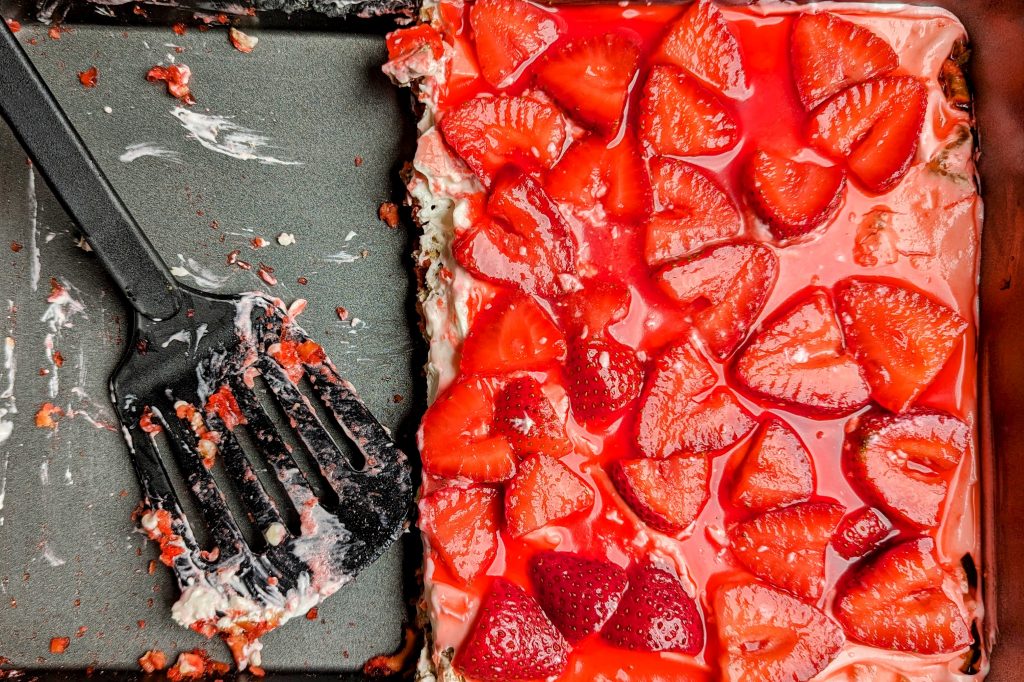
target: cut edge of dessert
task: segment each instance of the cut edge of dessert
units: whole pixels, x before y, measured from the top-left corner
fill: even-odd
[[[428,342],[428,406],[418,437],[424,469],[419,524],[426,548],[422,616],[429,632],[419,675],[449,680],[724,679],[728,680],[981,679],[988,667],[980,588],[975,351],[977,265],[981,207],[977,192],[971,99],[963,72],[967,38],[957,18],[937,8],[836,3],[727,7],[701,0],[682,6],[539,6],[523,0],[477,0],[424,5],[420,24],[389,34],[387,75],[414,93],[420,140],[405,177],[421,235],[416,257],[422,327]]]

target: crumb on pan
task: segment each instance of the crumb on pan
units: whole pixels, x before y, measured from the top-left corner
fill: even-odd
[[[363,670],[364,674],[370,677],[386,677],[400,672],[407,669],[415,654],[417,639],[416,631],[410,626],[406,626],[404,632],[404,639],[401,648],[395,653],[388,655],[379,655],[369,660],[364,666]]]
[[[397,227],[399,223],[399,219],[398,206],[392,202],[384,202],[379,206],[378,216],[388,227],[393,229]]]

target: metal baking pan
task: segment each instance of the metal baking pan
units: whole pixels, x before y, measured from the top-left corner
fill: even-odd
[[[226,267],[224,255],[235,249],[275,268],[277,296],[310,299],[304,322],[363,393],[374,412],[398,433],[407,449],[423,400],[419,367],[423,358],[411,306],[410,231],[387,229],[375,216],[378,204],[402,195],[395,171],[411,152],[412,132],[407,104],[378,73],[388,21],[353,22],[297,17],[257,18],[266,25],[328,29],[253,31],[262,41],[250,56],[231,50],[222,30],[173,35],[166,27],[118,25],[129,13],[114,19],[85,2],[71,5],[70,18],[107,24],[73,24],[58,42],[47,38],[45,27],[26,25],[21,37],[38,37],[30,52],[102,166],[165,258],[199,276],[234,292],[263,286],[251,273]],[[73,228],[40,181],[32,203],[25,159],[7,130],[0,127],[0,307],[0,335],[16,338],[15,432],[0,448],[0,475],[6,472],[0,534],[0,652],[29,679],[78,679],[89,666],[98,678],[134,678],[137,656],[152,646],[171,651],[204,645],[224,659],[218,645],[177,627],[166,615],[172,588],[164,569],[146,573],[153,551],[127,518],[138,496],[120,435],[107,430],[106,378],[120,351],[125,311],[91,257],[74,246]],[[994,649],[989,679],[1000,682],[1024,679],[1024,535],[1017,526],[1024,513],[1024,416],[1024,367],[1018,349],[1024,313],[1024,64],[1010,56],[1024,41],[1024,1],[945,0],[936,2],[960,16],[974,41],[969,71],[976,95],[985,219],[982,250],[980,366],[986,622]],[[398,648],[409,599],[415,597],[416,541],[413,536],[319,609],[319,623],[292,623],[265,638],[269,679],[361,679],[366,658]],[[194,69],[198,111],[233,117],[232,122],[270,138],[261,152],[302,166],[269,165],[226,157],[196,145],[168,111],[175,105],[140,76],[175,46],[186,47],[180,59]],[[56,402],[84,411],[51,434],[34,428],[31,417],[51,387],[45,337],[51,332],[63,357]],[[86,308],[52,333],[43,320],[50,276],[69,281]],[[145,141],[179,153],[185,162],[149,157],[120,162],[127,146]],[[76,72],[92,64],[100,68],[100,86],[87,91],[77,83]],[[47,645],[53,635],[73,638],[66,654],[51,657]],[[296,245],[281,248],[273,238],[282,231],[296,234]],[[255,252],[247,244],[257,234],[273,244]],[[350,310],[349,321],[338,320],[336,306]],[[21,252],[8,251],[8,240],[23,244]]]
[[[97,159],[170,266],[184,268],[183,281],[227,292],[263,288],[287,300],[303,297],[311,303],[300,319],[410,453],[422,392],[419,381],[422,358],[411,321],[411,233],[390,228],[377,217],[381,202],[399,199],[398,166],[409,154],[412,139],[399,97],[378,68],[386,57],[382,36],[351,32],[250,31],[261,40],[251,55],[234,50],[224,29],[175,35],[169,27],[71,25],[54,41],[43,25],[26,23],[18,35]],[[226,648],[172,623],[168,609],[175,596],[170,573],[161,564],[149,575],[154,545],[134,531],[130,514],[140,498],[124,442],[109,406],[107,380],[120,355],[130,318],[93,256],[76,246],[73,228],[6,128],[0,126],[0,339],[14,338],[14,401],[0,399],[4,410],[16,404],[12,434],[0,448],[0,654],[28,675],[78,680],[87,667],[136,674],[138,656],[151,647],[171,653],[202,645],[219,660],[230,660]],[[319,608],[317,622],[293,622],[265,638],[265,659],[274,679],[288,679],[289,674],[357,675],[368,658],[400,648],[411,589],[406,589],[402,546],[398,546]],[[169,53],[192,68],[197,103],[192,112],[221,127],[217,139],[224,147],[231,132],[241,147],[237,159],[202,146],[172,113],[177,103],[143,75]],[[45,400],[76,414],[63,418],[55,432],[34,427],[34,413]],[[51,277],[62,283],[81,306],[48,306]],[[93,65],[100,70],[96,89],[83,89],[76,74]],[[272,267],[279,284],[270,288],[255,276],[260,261]],[[51,637],[72,638],[65,654],[50,655]],[[233,250],[253,267],[247,271],[226,263]],[[129,159],[142,143],[164,155]],[[64,365],[55,369],[47,345],[48,334]],[[295,244],[283,247],[275,240],[282,231],[295,235]],[[6,390],[10,369],[0,369],[0,394]],[[270,245],[255,250],[250,241],[261,235]]]

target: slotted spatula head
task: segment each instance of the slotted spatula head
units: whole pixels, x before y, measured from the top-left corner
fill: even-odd
[[[382,553],[404,529],[413,498],[409,462],[322,351],[295,323],[296,307],[258,293],[229,297],[206,294],[177,284],[103,174],[6,24],[0,21],[0,112],[137,314],[127,353],[111,381],[112,394],[144,495],[138,517],[144,531],[161,545],[161,559],[174,570],[182,595],[171,611],[176,621],[210,636],[224,635],[240,668],[259,662],[259,636],[312,607],[346,583]],[[196,511],[186,516],[186,503]]]
[[[113,399],[123,425],[144,495],[140,511],[142,528],[161,545],[161,559],[173,569],[183,595],[172,611],[179,623],[208,634],[219,630],[228,640],[241,666],[252,658],[253,632],[270,629],[311,608],[380,556],[405,528],[412,499],[410,463],[321,349],[295,322],[296,306],[288,311],[282,301],[255,293],[232,298],[208,295],[182,287],[183,307],[172,319],[156,322],[139,315],[134,340],[112,380]],[[199,518],[187,517],[172,479],[179,470],[197,507]],[[313,462],[314,472],[301,468],[292,444],[297,442]],[[353,459],[335,439],[342,432],[358,453]],[[285,494],[276,500],[267,483],[268,474]],[[317,495],[317,488],[329,487],[330,502]],[[204,547],[196,537],[199,524],[208,540]],[[246,516],[237,519],[232,506]]]

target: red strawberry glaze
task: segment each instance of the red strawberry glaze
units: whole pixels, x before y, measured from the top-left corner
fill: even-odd
[[[791,74],[790,31],[798,6],[773,5],[722,8],[740,47],[748,87],[739,99],[722,98],[739,122],[740,144],[717,157],[686,157],[721,184],[744,213],[742,239],[769,242],[779,259],[779,277],[751,331],[775,314],[796,293],[810,286],[829,288],[851,275],[901,279],[956,311],[972,325],[941,373],[914,404],[946,411],[966,421],[974,434],[976,397],[974,329],[980,201],[975,192],[969,138],[957,146],[970,118],[944,101],[936,76],[953,43],[964,34],[958,21],[938,10],[822,5],[879,36],[894,48],[901,61],[894,74],[920,76],[928,89],[928,108],[915,159],[905,179],[880,197],[849,181],[836,214],[818,230],[785,246],[777,245],[745,196],[744,163],[758,146],[830,166],[834,162],[811,150],[804,133],[810,116],[798,98]],[[751,435],[711,462],[710,498],[691,530],[674,537],[649,528],[618,496],[606,472],[610,461],[641,456],[633,439],[638,400],[610,424],[584,425],[572,416],[564,366],[530,374],[541,381],[559,416],[568,415],[566,428],[576,450],[560,460],[596,491],[593,508],[514,539],[503,527],[495,558],[485,574],[504,577],[530,591],[529,562],[537,551],[555,548],[613,562],[625,568],[653,559],[677,572],[686,591],[695,596],[709,631],[707,647],[697,656],[623,650],[594,635],[574,645],[561,680],[719,680],[712,605],[718,584],[747,575],[727,550],[729,525],[750,516],[730,503],[728,481],[749,447]],[[689,322],[677,305],[659,289],[644,258],[645,222],[615,222],[600,214],[586,222],[566,209],[563,213],[579,246],[579,277],[623,285],[630,291],[629,310],[602,333],[635,350],[647,373],[659,350],[689,334]],[[686,8],[667,6],[575,6],[550,10],[560,34],[549,50],[612,30],[634,37],[641,48],[640,75],[631,88],[618,136],[635,134],[641,90],[664,31]],[[817,484],[813,501],[833,500],[850,513],[866,505],[844,476],[839,460],[848,418],[811,418],[795,408],[766,410],[739,391],[730,366],[705,353],[718,378],[715,387],[730,386],[741,404],[761,420],[773,413],[792,427],[811,452]],[[457,349],[478,313],[502,288],[477,280],[453,262],[445,261],[438,277],[449,293],[424,301],[431,340],[430,368],[435,393],[444,390],[457,375]],[[437,7],[434,24],[446,41],[450,67],[446,82],[418,95],[432,104],[440,121],[446,111],[478,93],[524,95],[551,101],[534,83],[531,66],[506,88],[495,89],[480,77],[461,7],[446,3]],[[464,586],[427,548],[426,572],[435,659],[448,647],[458,648],[470,630],[488,580]],[[978,557],[977,469],[974,456],[965,456],[954,474],[940,525],[924,534],[934,537],[939,561],[954,567],[965,553]],[[853,672],[882,675],[899,671],[910,681],[960,679],[953,666],[909,654],[893,655],[851,643],[816,680],[847,680]],[[438,146],[427,129],[414,166],[434,192],[441,191],[431,172],[459,166],[458,158]],[[826,557],[824,596],[814,604],[828,612],[837,581],[851,564],[829,548]],[[571,343],[576,330],[560,316],[557,297],[539,299]],[[470,183],[453,194],[470,197],[464,222],[472,222],[483,203]],[[937,171],[944,162],[969,175],[963,182]],[[423,490],[429,493],[447,482],[427,475]],[[894,537],[913,537],[911,529],[898,525]],[[585,134],[582,123],[569,129],[574,140]],[[965,608],[980,613],[980,606],[970,597]]]

